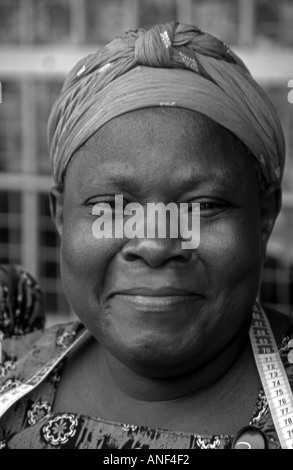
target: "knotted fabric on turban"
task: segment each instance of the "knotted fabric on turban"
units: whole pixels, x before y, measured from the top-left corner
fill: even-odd
[[[62,183],[67,166],[74,153],[102,126],[113,118],[127,112],[147,107],[166,106],[173,106],[200,112],[228,129],[244,143],[260,163],[267,183],[280,183],[283,175],[285,156],[285,144],[283,131],[277,114],[262,88],[256,83],[239,57],[234,53],[221,41],[209,34],[204,33],[194,26],[170,22],[163,25],[157,25],[147,31],[140,29],[126,33],[95,53],[88,56],[79,62],[67,76],[60,95],[54,105],[49,119],[48,132],[49,150],[56,184]]]

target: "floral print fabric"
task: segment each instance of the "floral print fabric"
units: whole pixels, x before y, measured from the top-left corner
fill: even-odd
[[[84,449],[172,449],[230,449],[235,436],[227,435],[200,436],[196,434],[177,432],[122,423],[116,423],[89,416],[77,415],[73,413],[52,413],[54,401],[66,359],[59,362],[47,378],[30,393],[12,406],[0,420],[0,448],[17,449],[25,448],[42,449],[57,449],[61,448]],[[33,375],[50,360],[77,338],[84,331],[84,327],[77,322],[59,325],[42,332],[29,333],[30,341],[25,334],[22,338],[5,340],[4,362],[1,369],[0,394],[12,389]],[[266,398],[261,389],[250,423],[266,434],[271,448],[276,448],[280,447]],[[290,351],[293,337],[293,328],[283,338],[279,350],[291,385],[293,388],[293,366],[288,361],[288,355]]]
[[[38,373],[51,361],[55,359],[54,367],[32,391],[12,405],[0,419],[0,449],[59,449],[63,448],[80,449],[231,449],[234,435],[222,435],[202,436],[195,434],[170,431],[123,423],[116,423],[95,417],[79,415],[72,413],[52,413],[55,398],[66,360],[63,356],[67,349],[84,334],[85,329],[81,323],[75,322],[59,325],[43,330],[44,319],[41,294],[38,286],[32,277],[18,266],[0,271],[0,323],[5,336],[3,343],[3,360],[0,366],[0,399]],[[266,435],[270,449],[280,447],[265,393],[261,390],[249,424],[261,430]],[[290,384],[293,390],[293,366],[291,358],[293,347],[293,325],[283,337],[279,347],[279,353],[284,365]],[[11,269],[16,281],[18,299],[14,300],[7,279],[8,272],[11,276]],[[15,305],[18,305],[18,316],[13,315]]]

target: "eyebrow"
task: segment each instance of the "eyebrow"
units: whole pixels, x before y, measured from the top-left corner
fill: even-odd
[[[138,192],[142,185],[138,182],[136,177],[132,177],[131,175],[127,174],[124,175],[118,172],[117,175],[113,174],[106,176],[104,182],[107,184],[111,184],[115,187],[116,187],[125,191],[127,190],[133,192]]]
[[[180,182],[180,186],[184,187],[184,191],[188,191],[204,185],[217,189],[225,189],[230,191],[234,189],[237,183],[236,180],[232,180],[232,185],[231,182],[230,175],[195,174],[191,175],[189,174],[185,179],[184,176]],[[142,186],[141,182],[137,180],[137,177],[126,173],[111,171],[111,173],[105,176],[102,185],[112,185],[114,189],[118,189],[122,191],[127,191],[135,194],[141,190]],[[95,180],[95,176],[88,181],[84,182],[85,185],[90,185],[97,186],[97,182]],[[165,178],[169,178],[167,174]]]

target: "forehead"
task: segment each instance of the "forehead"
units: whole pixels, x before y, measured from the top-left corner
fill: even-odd
[[[196,176],[200,179],[204,179],[212,181],[221,180],[227,184],[229,180],[235,183],[239,177],[243,181],[243,172],[251,170],[252,164],[245,154],[243,147],[235,137],[221,126],[203,115],[184,109],[162,107],[145,109],[128,113],[111,120],[93,135],[74,155],[67,171],[69,178],[81,187],[85,184],[95,183],[101,179],[105,182],[130,177],[140,185],[151,178],[155,180],[167,176],[172,183]]]

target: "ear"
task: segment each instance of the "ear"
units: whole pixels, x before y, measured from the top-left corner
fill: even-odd
[[[272,232],[274,225],[282,206],[282,192],[280,186],[270,186],[265,192],[261,199],[261,232],[263,249],[264,259],[268,242]]]
[[[56,227],[58,233],[60,237],[62,237],[63,227],[63,194],[60,189],[55,186],[51,188],[49,197],[50,199],[50,207],[51,217]]]

